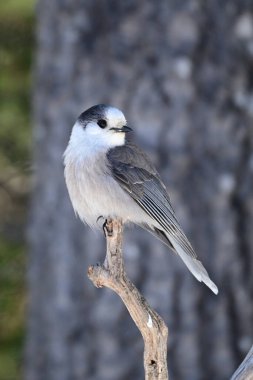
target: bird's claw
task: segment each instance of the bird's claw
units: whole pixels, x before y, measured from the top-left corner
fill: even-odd
[[[107,234],[107,219],[105,219],[105,222],[103,224],[103,230],[105,238],[106,238]]]
[[[100,223],[99,225],[101,228],[102,227],[104,235],[106,238],[106,230],[105,232],[106,227],[107,219],[106,219],[101,215],[97,218],[96,223],[98,223],[101,219],[105,221],[103,223],[101,227],[101,225]]]

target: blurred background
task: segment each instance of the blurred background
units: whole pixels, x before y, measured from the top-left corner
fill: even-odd
[[[83,110],[97,103],[109,103],[122,109],[136,133],[136,140],[148,152],[168,187],[177,216],[201,259],[220,291],[217,297],[194,279],[182,262],[149,234],[136,228],[126,228],[124,250],[128,275],[151,304],[161,315],[169,326],[168,361],[171,378],[179,380],[228,380],[253,343],[253,234],[253,123],[253,4],[251,0],[187,0],[129,1],[109,0],[39,0],[36,5],[34,0],[7,0],[0,4],[0,314],[0,380],[123,380],[143,378],[143,342],[119,298],[107,289],[95,289],[87,278],[86,272],[89,265],[103,260],[105,251],[104,235],[89,230],[74,216],[64,183],[62,157],[74,121]]]
[[[26,298],[25,283],[27,256],[27,246],[25,242],[25,232],[27,224],[28,206],[28,201],[31,191],[31,170],[32,164],[31,155],[32,135],[31,118],[31,61],[34,44],[34,0],[9,0],[0,2],[0,380],[15,380],[21,378],[22,358],[22,352],[24,339],[25,309]]]

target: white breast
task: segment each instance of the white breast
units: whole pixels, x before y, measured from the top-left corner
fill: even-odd
[[[75,211],[83,221],[92,227],[96,227],[97,223],[97,219],[101,216],[105,218],[112,217],[119,217],[126,221],[127,220],[139,223],[145,220],[147,216],[142,210],[124,190],[119,185],[109,174],[104,165],[92,164],[88,166],[84,163],[76,165],[72,163],[66,163],[65,170],[65,174],[66,182],[72,204]]]
[[[65,153],[65,177],[68,190],[73,207],[75,211],[83,221],[92,227],[98,227],[97,220],[101,215],[105,218],[112,217],[119,217],[123,219],[139,223],[146,220],[147,215],[121,187],[113,178],[107,165],[106,150],[89,150],[89,146],[75,146],[70,143]]]

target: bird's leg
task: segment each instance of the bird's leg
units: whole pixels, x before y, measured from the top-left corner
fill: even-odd
[[[108,238],[112,238],[113,234],[113,220],[111,219],[106,219],[103,225],[103,229],[107,244],[108,246]],[[109,271],[112,265],[111,261],[111,257],[107,252],[104,262],[104,268]],[[107,247],[107,251],[108,253],[108,249]]]
[[[104,235],[105,239],[106,237],[106,229],[107,219],[105,218],[101,215],[97,218],[96,223],[97,223],[102,219],[104,221],[102,225],[101,227],[101,223],[100,226],[101,228],[102,227]]]
[[[103,225],[102,223],[102,228],[104,233],[105,239],[108,235],[109,236],[111,237],[113,233],[113,226],[112,219],[110,219],[104,218],[102,215],[97,218],[96,222],[99,222],[100,219],[103,219],[104,221]]]
[[[105,237],[110,236],[108,237],[112,237],[113,233],[113,223],[112,219],[106,219],[104,224],[103,225],[105,236]]]
[[[103,229],[105,239],[107,235],[106,230],[107,232],[107,220],[106,218],[103,224]]]
[[[112,219],[108,219],[104,218],[102,215],[97,218],[96,223],[98,223],[101,219],[105,222],[102,225],[103,232],[106,239],[108,238],[106,237],[112,237],[113,233],[113,224]],[[105,267],[108,271],[109,269],[109,265],[107,255],[104,262],[104,269]]]

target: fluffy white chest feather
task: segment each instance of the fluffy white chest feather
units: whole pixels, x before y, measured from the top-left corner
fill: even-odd
[[[107,165],[106,152],[108,148],[104,151],[100,149],[89,148],[89,144],[76,146],[70,142],[65,154],[65,174],[66,182],[70,198],[74,209],[81,219],[92,227],[98,227],[97,220],[101,215],[105,218],[112,217],[118,217],[137,223],[143,222],[147,217],[147,215],[120,186],[113,178]]]

